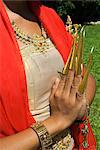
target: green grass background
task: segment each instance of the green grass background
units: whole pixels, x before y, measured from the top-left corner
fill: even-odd
[[[93,45],[95,48],[93,55],[93,66],[91,71],[94,76],[94,77],[96,81],[96,93],[93,104],[92,104],[91,108],[90,119],[91,125],[93,129],[96,139],[97,143],[97,150],[100,150],[100,25],[87,25],[85,29],[86,32],[85,43],[84,61],[86,64],[87,60],[89,51]]]

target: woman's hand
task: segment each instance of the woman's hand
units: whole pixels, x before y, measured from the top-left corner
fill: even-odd
[[[75,77],[74,78],[74,73],[73,71],[69,71],[68,76],[65,75],[61,77],[61,80],[57,79],[55,84],[53,85],[50,97],[51,112],[51,116],[55,117],[55,120],[60,120],[64,126],[64,128],[70,126],[79,116],[80,118],[79,112],[84,113],[80,115],[82,116],[85,113],[86,109],[87,108],[84,108],[84,112],[82,109],[84,105],[85,107],[86,102],[85,97],[84,99],[84,94],[81,94],[81,96],[78,92],[78,87],[81,80],[81,76]]]

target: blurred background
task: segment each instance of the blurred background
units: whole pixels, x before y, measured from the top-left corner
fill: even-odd
[[[72,19],[73,23],[77,23],[79,24],[86,25],[85,30],[86,31],[85,42],[84,63],[88,62],[87,61],[89,51],[93,45],[95,49],[93,55],[93,66],[91,72],[94,76],[96,81],[97,86],[96,93],[93,104],[92,104],[91,108],[90,119],[93,130],[97,141],[97,150],[100,150],[100,0],[57,0],[59,1],[45,0],[47,1],[42,1],[44,4],[55,9],[61,17],[65,23],[67,19],[67,15],[70,15]]]
[[[100,0],[44,0],[44,2],[43,3],[48,6],[54,8],[59,14],[63,20],[64,21],[66,21],[66,16],[69,15],[70,15],[73,21],[73,23],[81,23],[81,24],[93,21],[97,21],[100,20]]]

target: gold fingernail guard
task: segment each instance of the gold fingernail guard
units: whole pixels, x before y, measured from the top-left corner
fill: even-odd
[[[64,67],[62,72],[57,72],[61,75],[59,76],[66,75],[67,75],[69,70],[74,70],[75,72],[75,76],[81,75],[82,77],[82,79],[79,86],[78,92],[82,94],[83,94],[86,86],[88,77],[93,63],[93,57],[92,53],[94,49],[94,47],[92,47],[88,57],[88,60],[87,65],[85,71],[83,66],[82,68],[83,63],[83,59],[84,47],[84,40],[85,32],[84,27],[82,27],[80,32],[78,35],[78,25],[76,31],[73,35],[73,45],[68,58],[66,63]]]

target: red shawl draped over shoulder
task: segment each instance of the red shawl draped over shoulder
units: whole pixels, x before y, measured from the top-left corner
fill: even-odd
[[[26,79],[24,67],[22,59],[18,45],[15,37],[14,32],[9,19],[6,12],[3,4],[1,0],[0,1],[0,137],[8,136],[23,130],[27,128],[33,123],[35,123],[35,121],[31,114],[29,110],[28,100],[27,89]],[[65,63],[68,57],[72,46],[73,40],[71,35],[67,32],[63,23],[59,16],[58,16],[54,10],[43,5],[38,2],[32,2],[31,7],[32,10],[35,15],[39,18],[46,30],[48,34],[54,43],[62,57]],[[76,143],[75,147],[78,147],[78,149],[83,150],[82,143],[83,137],[81,131],[83,124],[79,124],[81,125],[73,125],[72,128],[72,134],[74,138]],[[95,150],[96,148],[96,144],[94,136],[89,122],[88,125],[89,129],[88,140],[89,146],[86,150]]]

